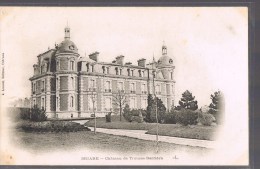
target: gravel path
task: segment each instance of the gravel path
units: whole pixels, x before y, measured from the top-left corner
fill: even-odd
[[[216,144],[216,141],[201,140],[193,139],[181,138],[177,137],[163,136],[159,136],[159,141],[161,142],[172,143],[182,145],[199,147],[210,148],[214,148]],[[114,135],[125,136],[139,139],[146,140],[155,141],[156,139],[156,135],[145,134],[146,131],[144,130],[131,130],[117,129],[113,129],[97,128],[97,132],[99,132]],[[93,132],[94,128],[93,127],[89,127]]]

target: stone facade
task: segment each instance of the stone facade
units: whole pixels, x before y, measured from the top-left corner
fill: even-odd
[[[124,96],[132,109],[146,109],[147,103],[147,98],[148,94],[154,94],[162,100],[168,110],[174,104],[174,87],[175,85],[173,60],[167,54],[167,48],[164,44],[162,47],[162,55],[158,61],[154,61],[146,65],[146,59],[142,58],[137,61],[139,65],[132,65],[132,63],[124,63],[124,55],[117,56],[112,63],[103,62],[99,61],[98,52],[94,52],[87,57],[81,57],[75,44],[70,39],[70,30],[67,26],[65,29],[65,40],[51,49],[39,55],[37,64],[33,65],[34,71],[34,75],[30,78],[32,90],[32,104],[45,109],[49,118],[70,118],[91,117],[94,110],[97,116],[104,116],[110,111],[114,112],[118,111],[118,107],[114,103],[114,96],[120,91]]]

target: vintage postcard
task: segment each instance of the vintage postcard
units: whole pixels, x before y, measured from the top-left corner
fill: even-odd
[[[146,165],[172,166],[177,165],[189,166],[194,165],[249,165],[249,107],[248,84],[248,7],[238,7],[0,7],[1,98],[0,134],[0,165]]]

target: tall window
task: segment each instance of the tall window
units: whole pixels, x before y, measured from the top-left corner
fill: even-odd
[[[107,74],[109,74],[109,67],[107,67]]]
[[[59,79],[57,77],[56,80],[56,88],[58,91],[58,87],[59,85],[57,84],[59,84],[58,81],[59,83]]]
[[[122,75],[122,69],[119,69],[119,70],[120,73],[118,74]]]
[[[141,72],[142,75],[140,76],[144,77],[144,71]]]
[[[95,83],[94,79],[91,79],[90,82],[90,86],[88,87],[93,88],[95,87]]]
[[[71,84],[73,90],[74,88],[74,79],[75,78],[71,77]]]
[[[56,67],[57,65],[57,70],[61,69],[60,68],[59,61],[57,61],[56,65],[57,63]]]
[[[70,61],[70,70],[74,70],[74,61]]]
[[[127,69],[128,75],[129,77],[130,75],[130,69]]]
[[[42,104],[41,105],[42,109],[45,109],[45,100],[46,99],[42,98]]]
[[[43,79],[42,84],[42,92],[45,91],[45,81]]]
[[[131,70],[131,75],[134,76],[134,70]]]
[[[141,103],[141,107],[142,109],[146,109],[147,107],[147,99],[146,98],[142,98]]]
[[[94,72],[94,65],[92,65],[92,70],[90,71]]]
[[[74,98],[75,97],[71,96],[71,100],[70,103],[72,104],[70,104],[73,109],[74,105]]]
[[[36,85],[37,84],[33,83],[33,92],[37,91],[36,90]]]
[[[157,84],[156,87],[156,94],[161,94],[161,88],[159,84]]]
[[[119,91],[123,91],[124,90],[123,87],[123,82],[118,82],[118,89]]]
[[[56,109],[58,109],[59,103],[59,99],[60,98],[56,97]]]
[[[115,68],[116,74],[117,76],[119,72],[118,70],[118,67]]]
[[[141,89],[142,93],[146,94],[146,84],[142,84],[141,87]]]
[[[136,102],[135,98],[130,98],[130,108],[135,109],[136,107]]]
[[[130,91],[131,93],[135,93],[135,84],[134,83],[130,83]]]
[[[103,74],[105,74],[105,66],[102,66]]]
[[[106,81],[105,86],[105,91],[107,92],[111,92],[111,86],[110,81]]]
[[[140,77],[142,77],[141,70],[138,70],[139,76]]]
[[[171,72],[171,80],[173,80],[173,72]]]

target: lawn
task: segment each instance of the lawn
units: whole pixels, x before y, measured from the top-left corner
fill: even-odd
[[[159,135],[186,138],[194,139],[207,140],[215,140],[214,135],[215,137],[218,127],[216,126],[196,126],[198,125],[190,126],[182,126],[178,124],[159,124]],[[131,122],[133,123],[127,122],[122,116],[122,121],[120,121],[118,116],[112,116],[112,119],[110,123],[106,122],[105,118],[97,118],[97,127],[99,128],[118,129],[139,130],[147,130],[147,134],[151,134],[155,135],[156,133],[156,123],[141,123]],[[88,126],[93,127],[94,125],[94,120],[91,120],[85,124]]]
[[[30,132],[25,132],[21,130],[15,130],[15,133],[12,138],[12,142],[17,146],[18,142],[20,147],[32,153],[37,153],[55,152],[61,150],[65,151],[74,150],[79,150],[86,149],[86,151],[97,152],[101,151],[108,154],[112,152],[114,153],[118,153],[121,155],[138,154],[155,153],[155,142],[120,136],[118,136],[101,133],[94,134],[93,131],[84,131],[65,133],[53,133],[49,132],[43,133]],[[205,154],[211,151],[211,150],[205,148],[186,146],[167,143],[160,142],[159,147],[159,153],[170,153],[178,151],[190,153],[196,155],[197,153],[201,154]]]

